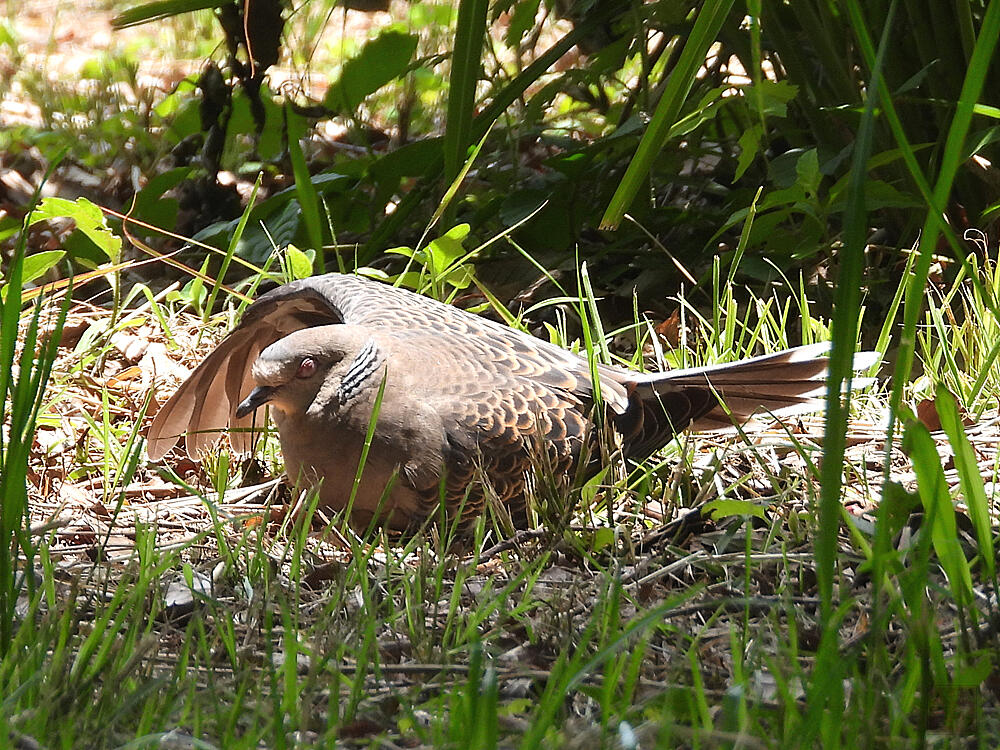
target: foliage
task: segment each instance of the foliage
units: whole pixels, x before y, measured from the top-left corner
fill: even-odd
[[[663,300],[683,283],[695,288],[670,300],[683,320],[679,349],[657,353],[671,365],[743,354],[833,332],[835,384],[845,377],[859,330],[897,352],[888,434],[877,456],[852,457],[846,431],[850,404],[834,384],[821,449],[790,431],[781,448],[802,464],[797,475],[753,442],[695,466],[687,445],[671,446],[663,461],[606,474],[567,497],[539,496],[542,508],[583,507],[584,531],[552,521],[527,538],[538,546],[500,550],[503,566],[447,558],[432,536],[397,552],[347,538],[346,562],[314,591],[299,582],[312,563],[306,524],[221,521],[217,509],[238,472],[225,454],[208,464],[207,494],[164,466],[163,475],[187,494],[203,494],[213,525],[168,551],[156,548],[158,529],[136,520],[132,558],[111,583],[95,573],[83,628],[73,593],[60,600],[48,541],[41,542],[41,583],[17,616],[14,569],[0,559],[0,636],[16,658],[0,662],[0,684],[18,686],[0,698],[0,720],[67,746],[84,730],[100,745],[158,741],[180,723],[229,747],[319,743],[372,725],[412,741],[459,746],[605,746],[687,742],[833,746],[886,737],[925,746],[944,734],[992,746],[1000,732],[995,686],[995,509],[967,423],[994,408],[998,393],[998,266],[987,243],[962,246],[968,224],[989,230],[996,215],[999,3],[827,0],[506,2],[407,3],[390,24],[344,46],[321,95],[271,86],[265,72],[283,58],[308,72],[332,3],[316,0],[275,14],[276,3],[162,1],[124,11],[121,26],[214,8],[224,44],[198,75],[131,115],[105,92],[73,100],[37,79],[28,89],[55,131],[63,108],[89,112],[90,164],[112,149],[130,149],[150,166],[170,147],[179,160],[148,176],[126,221],[106,223],[88,203],[49,202],[43,215],[73,217],[72,261],[110,279],[117,305],[142,293],[166,340],[176,343],[177,307],[195,308],[204,326],[221,300],[246,301],[225,287],[236,272],[255,272],[247,286],[336,267],[376,275],[453,302],[477,286],[495,313],[514,323],[537,322],[561,344],[642,365],[644,348],[664,345],[632,298]],[[27,534],[20,477],[51,351],[3,372],[0,392],[13,394],[5,433],[1,540],[27,566],[37,547]],[[107,227],[155,247],[171,247],[170,229],[203,243],[177,263],[192,279],[160,300],[143,287],[121,294],[119,245]],[[112,420],[106,403],[102,423],[89,416],[115,518],[139,465],[138,423]],[[14,256],[0,342],[33,353],[39,323],[10,302],[22,280],[52,277],[61,249]],[[678,518],[690,505],[719,524],[692,549],[673,536],[645,551],[649,497]],[[162,576],[178,568],[202,607],[156,660],[169,602]],[[517,265],[518,292],[538,277],[558,294],[516,315],[492,293],[507,265]],[[916,343],[942,437],[905,407]],[[195,551],[210,536],[220,559],[216,597],[195,586]],[[544,580],[568,565],[579,575],[582,605],[569,606]],[[617,297],[628,302],[607,329],[631,335],[635,353],[621,357],[599,316]],[[390,700],[379,700],[388,675],[429,666],[437,682],[393,681]],[[105,80],[136,84],[134,58],[100,69]],[[875,518],[847,514],[842,500],[860,487]],[[254,188],[248,201],[217,180],[227,170]],[[927,290],[933,257],[948,248],[955,256]],[[48,143],[46,134],[6,133],[3,143]],[[407,664],[391,664],[389,640],[406,642]],[[913,468],[913,482],[899,479],[899,446]],[[527,677],[509,664],[526,653],[536,660]],[[342,128],[334,149],[312,126]],[[13,50],[17,41],[3,28],[0,45]],[[799,277],[778,294],[770,283]]]
[[[319,102],[288,92],[276,97],[263,80],[256,92],[233,89],[222,162],[241,171],[288,172],[282,155],[290,155],[298,191],[251,220],[241,257],[260,266],[272,245],[258,221],[267,220],[274,245],[333,246],[339,265],[369,265],[393,245],[413,245],[423,233],[422,224],[473,143],[490,131],[481,164],[445,216],[447,224],[468,223],[479,241],[518,226],[510,238],[547,268],[570,268],[578,255],[588,260],[605,286],[673,289],[679,280],[674,264],[663,264],[663,249],[699,277],[717,252],[730,255],[752,205],[757,213],[742,244],[741,274],[760,280],[825,261],[839,247],[854,150],[869,83],[863,52],[867,29],[882,29],[891,47],[917,50],[916,55],[890,55],[882,73],[907,125],[918,167],[926,172],[941,159],[949,93],[956,93],[984,13],[976,2],[924,9],[936,22],[930,37],[915,5],[894,16],[887,1],[870,4],[853,16],[850,2],[715,4],[701,9],[693,4],[615,0],[564,5],[510,0],[489,10],[469,0],[452,12],[425,2],[407,6],[407,31],[395,24],[352,46]],[[868,154],[861,161],[867,206],[895,242],[908,243],[917,235],[912,211],[923,202],[891,128],[876,115]],[[313,122],[332,118],[346,124],[351,147],[305,172],[296,143],[304,134],[302,116]],[[955,200],[967,222],[993,212],[973,170],[957,175]],[[187,12],[189,5],[168,2],[139,6],[118,17],[121,25]],[[137,220],[170,219],[149,212],[174,185],[161,181],[144,189]],[[995,132],[988,124],[969,139],[984,164],[995,160]],[[231,86],[250,59],[245,47],[229,39]],[[436,90],[451,79],[444,138],[439,137]],[[438,30],[443,22],[457,23],[456,57],[449,58]],[[218,242],[235,215],[202,231],[198,239]],[[553,66],[575,43],[589,52],[557,70]],[[599,216],[616,224],[625,211],[631,219],[611,234],[599,232]],[[324,1],[312,0],[302,11],[312,18],[328,17]],[[308,49],[323,26],[306,25],[308,35],[295,39]],[[481,260],[506,256],[510,248],[499,242]],[[552,24],[561,13],[573,25],[568,34]],[[478,53],[484,39],[494,50],[492,63]],[[194,132],[188,125],[171,136],[177,140]],[[544,52],[540,40],[561,33]],[[385,152],[381,139],[399,133]],[[681,48],[694,32],[699,42]],[[212,123],[199,126],[208,139]],[[983,75],[996,77],[993,62]]]
[[[28,467],[36,425],[46,397],[46,387],[68,306],[63,304],[61,312],[40,339],[43,304],[37,301],[32,312],[22,318],[22,293],[25,280],[25,258],[27,226],[19,237],[15,254],[0,290],[0,657],[6,657],[11,647],[16,627],[16,608],[20,596],[34,592],[33,567],[36,550],[29,533],[27,482]]]

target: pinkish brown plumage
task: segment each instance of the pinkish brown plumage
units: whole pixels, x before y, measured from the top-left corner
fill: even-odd
[[[339,510],[347,505],[379,389],[385,384],[373,440],[352,509],[354,524],[364,526],[373,518],[393,529],[410,529],[437,513],[443,496],[447,514],[469,520],[482,513],[486,485],[517,516],[522,514],[532,472],[539,460],[557,475],[574,471],[593,446],[594,386],[587,360],[532,336],[416,294],[355,276],[329,274],[286,284],[258,298],[240,322],[157,413],[148,435],[148,454],[157,461],[185,436],[188,455],[196,456],[214,444],[226,428],[235,451],[249,450],[253,412],[270,403],[290,478],[318,485],[322,504]],[[779,414],[817,409],[825,391],[826,347],[819,344],[727,364],[649,375],[602,364],[596,367],[607,423],[615,430],[626,458],[642,459],[685,429],[712,429],[740,423],[761,411]],[[871,366],[872,356],[858,356],[855,368]]]

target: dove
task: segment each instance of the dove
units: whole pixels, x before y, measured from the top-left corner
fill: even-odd
[[[149,459],[161,460],[183,437],[188,455],[198,458],[226,434],[234,451],[249,452],[267,406],[277,428],[288,477],[297,484],[317,487],[320,505],[337,511],[350,507],[352,525],[363,528],[373,523],[404,532],[442,515],[466,524],[482,514],[487,497],[496,497],[516,519],[523,519],[536,473],[540,467],[558,477],[599,470],[598,433],[610,431],[625,458],[637,461],[649,456],[684,430],[732,429],[758,413],[784,415],[821,409],[826,390],[828,344],[810,345],[730,363],[646,374],[615,366],[595,363],[534,336],[418,294],[359,276],[333,273],[287,283],[260,296],[238,323],[159,410],[146,436]],[[854,369],[871,368],[878,356],[867,352],[855,356]]]

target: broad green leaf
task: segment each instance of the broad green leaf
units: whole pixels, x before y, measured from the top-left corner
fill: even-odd
[[[286,252],[290,272],[292,279],[302,279],[307,278],[313,275],[313,263],[307,254],[293,245],[287,245]]]
[[[428,247],[428,253],[431,259],[433,273],[439,273],[445,270],[455,261],[464,256],[466,252],[463,246],[463,242],[468,236],[470,229],[469,224],[461,224],[454,227],[446,233],[430,243]]]
[[[30,224],[35,224],[42,221],[59,218],[70,218],[76,223],[77,229],[86,235],[111,261],[116,262],[120,256],[122,240],[111,232],[99,207],[85,198],[79,198],[75,202],[61,198],[51,197],[43,200],[31,216]]]
[[[748,501],[736,500],[720,499],[709,502],[701,509],[706,513],[714,520],[718,520],[725,517],[736,516],[742,517],[751,516],[763,519],[765,516],[764,508],[754,503]]]
[[[165,198],[164,194],[189,177],[192,167],[178,167],[155,176],[136,194],[135,201],[131,215],[157,227],[170,228],[175,226],[178,207],[178,201],[174,198]],[[136,232],[137,228],[130,225],[131,230]],[[141,231],[146,232],[151,231],[143,227]]]
[[[27,283],[35,280],[43,275],[60,261],[64,257],[65,252],[61,250],[55,250],[53,251],[44,251],[33,254],[24,258],[23,267],[23,282]]]
[[[324,102],[326,108],[341,113],[354,112],[358,105],[368,96],[391,81],[405,73],[416,50],[418,39],[417,35],[392,30],[381,33],[377,38],[366,43],[359,54],[345,63],[339,80],[328,89]]]

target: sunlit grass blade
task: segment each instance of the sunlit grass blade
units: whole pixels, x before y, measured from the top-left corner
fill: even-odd
[[[205,307],[203,320],[207,321],[208,317],[214,308],[214,304],[218,294],[223,285],[226,275],[232,261],[235,256],[254,205],[256,196],[261,184],[262,174],[258,174],[245,209],[231,238],[208,297]],[[321,248],[316,248],[317,256],[322,258]],[[294,153],[294,149],[290,145],[290,152]],[[292,160],[294,165],[296,161],[293,155]],[[301,148],[299,152],[301,157]]]
[[[488,0],[461,0],[458,6],[448,98],[447,119],[443,146],[444,150],[445,179],[450,183],[457,177],[462,164],[466,162],[467,150],[473,141],[472,129],[476,100],[476,92],[482,66],[481,59],[487,25]]]
[[[694,83],[708,51],[733,5],[733,0],[708,0],[698,9],[696,18],[676,65],[670,74],[667,84],[648,126],[627,169],[606,210],[601,222],[601,228],[613,229],[618,226],[644,183],[654,161],[665,144],[670,130],[677,120],[684,102]]]
[[[980,34],[974,49],[946,138],[945,147],[916,251],[918,255],[904,301],[903,324],[894,377],[894,385],[890,398],[890,420],[892,420],[902,401],[903,387],[912,368],[914,356],[915,332],[923,305],[923,292],[926,285],[934,251],[944,223],[945,206],[955,177],[965,158],[965,145],[976,103],[983,89],[1000,33],[1000,1],[991,0],[984,15]],[[894,433],[894,423],[890,421],[889,429],[890,444]],[[902,128],[898,121],[892,125],[902,134]]]
[[[935,443],[926,427],[914,418],[908,421],[904,435],[903,446],[912,459],[920,496],[925,512],[925,523],[930,532],[934,550],[947,578],[957,606],[962,610],[972,603],[972,583],[970,571],[959,541],[954,509]],[[948,396],[941,399],[942,411],[947,415],[950,409],[945,400]]]
[[[306,227],[308,239],[316,254],[316,267],[319,273],[325,272],[325,265],[322,228],[322,218],[318,193],[312,179],[299,141],[305,134],[305,122],[303,117],[295,112],[291,106],[286,104],[285,116],[289,154],[295,179],[295,189],[302,212],[302,218]],[[246,216],[250,211],[249,207],[240,224],[245,223]]]
[[[0,432],[0,655],[6,655],[13,639],[19,570],[23,573],[23,582],[29,586],[35,549],[28,533],[27,479],[29,456],[34,439],[35,427],[45,396],[45,389],[57,351],[60,334],[66,318],[68,303],[63,304],[54,322],[39,345],[40,325],[44,299],[37,300],[21,337],[21,285],[23,262],[26,249],[28,220],[26,220],[9,269],[5,297],[0,304]],[[19,340],[22,347],[19,359],[15,357],[15,347]]]
[[[936,391],[935,405],[942,425],[954,452],[954,459],[964,500],[974,527],[979,548],[979,558],[985,569],[987,578],[996,586],[996,565],[993,540],[993,530],[990,515],[990,507],[976,455],[965,431],[955,398],[948,391],[943,385],[939,384]]]

